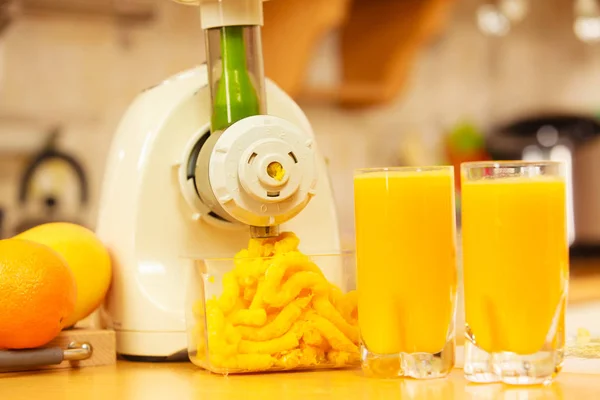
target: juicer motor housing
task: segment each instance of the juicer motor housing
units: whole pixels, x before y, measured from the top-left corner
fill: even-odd
[[[222,173],[224,169],[215,169],[199,161],[203,146],[210,141],[211,99],[207,66],[201,66],[182,72],[139,94],[122,119],[114,137],[107,161],[98,214],[97,233],[110,252],[113,264],[113,281],[105,303],[99,311],[105,326],[116,330],[117,337],[117,352],[124,356],[149,359],[168,359],[180,354],[187,356],[186,328],[184,311],[186,278],[196,260],[232,256],[247,245],[250,237],[248,226],[239,222],[240,218],[220,218],[200,198],[199,194],[207,168]],[[295,102],[271,81],[265,79],[266,115],[257,117],[266,125],[272,122],[279,126],[288,122],[291,130],[300,130],[308,141],[291,140],[288,144],[297,147],[299,154],[309,148],[304,155],[313,158],[314,171],[307,173],[308,180],[299,183],[309,201],[297,203],[280,227],[281,231],[293,231],[301,240],[300,249],[307,254],[328,254],[341,252],[337,215],[325,160],[318,147],[309,121]],[[320,265],[327,278],[333,281],[342,281],[339,265]],[[293,169],[290,159],[283,161],[288,154],[284,145],[277,151],[284,155],[278,159]],[[246,156],[245,149],[240,149],[241,158]],[[236,180],[227,174],[224,179]]]

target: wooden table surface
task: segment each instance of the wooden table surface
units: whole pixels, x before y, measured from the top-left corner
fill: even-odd
[[[507,400],[560,399],[575,400],[600,399],[600,377],[596,375],[559,375],[554,383],[546,387],[509,387],[498,384],[482,385],[469,384],[462,376],[462,370],[456,369],[448,378],[435,380],[421,381],[399,379],[381,380],[364,377],[359,370],[308,372],[293,372],[224,377],[208,373],[188,363],[151,364],[120,361],[116,366],[87,368],[79,370],[51,371],[0,376],[0,399],[15,400],[94,400],[98,399],[107,400],[166,400],[207,399],[214,400],[259,399],[263,400],[280,399],[380,399],[469,400]]]
[[[167,363],[159,364],[119,361],[116,366],[83,368],[78,370],[42,371],[37,372],[0,374],[0,400],[62,400],[66,399],[89,400],[137,400],[166,400],[207,399],[213,400],[256,399],[266,400],[275,399],[362,399],[387,398],[438,400],[535,400],[541,399],[600,400],[600,375],[589,375],[561,373],[553,384],[547,387],[509,387],[498,384],[488,385],[469,384],[463,377],[461,369],[455,369],[447,379],[420,381],[399,379],[393,380],[380,380],[364,377],[359,370],[279,373],[224,377],[208,373],[189,363]],[[584,267],[572,269],[569,298],[570,304],[580,304],[600,299],[600,268]],[[593,264],[599,267],[597,259]]]

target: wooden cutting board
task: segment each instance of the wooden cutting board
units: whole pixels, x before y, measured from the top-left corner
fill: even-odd
[[[92,348],[92,353],[90,357],[84,360],[76,361],[64,361],[60,364],[30,367],[6,368],[0,369],[0,373],[12,373],[25,371],[44,370],[67,369],[99,366],[112,365],[116,363],[116,343],[115,332],[111,330],[103,330],[76,328],[61,332],[55,339],[41,348],[48,348],[57,347],[66,350],[72,342],[83,343],[89,343]]]

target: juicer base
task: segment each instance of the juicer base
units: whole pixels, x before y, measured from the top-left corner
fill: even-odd
[[[183,360],[187,357],[187,341],[186,332],[181,332],[173,331],[169,332],[129,331],[116,330],[117,352],[121,357],[137,361],[170,361],[177,358],[179,354],[184,354]]]

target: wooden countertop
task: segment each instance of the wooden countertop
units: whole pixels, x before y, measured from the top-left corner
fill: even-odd
[[[166,399],[179,400],[192,399],[229,400],[245,398],[266,400],[273,399],[313,399],[324,398],[331,400],[347,398],[354,399],[390,398],[438,400],[476,400],[559,399],[595,400],[600,399],[600,376],[562,373],[550,387],[510,387],[499,385],[471,385],[463,378],[462,369],[455,369],[447,379],[426,381],[404,380],[379,380],[363,377],[360,370],[275,373],[224,377],[208,373],[189,363],[167,363],[157,364],[120,361],[115,366],[83,368],[79,370],[66,370],[0,374],[0,399],[21,400],[56,400],[60,399],[95,400],[143,400]],[[600,267],[598,259],[587,263],[576,262],[576,268],[571,268],[569,304],[581,304],[600,299]]]
[[[579,400],[598,399],[600,391],[600,380],[597,375],[559,375],[556,381],[548,387],[506,387],[498,384],[488,385],[468,384],[462,375],[462,370],[457,369],[446,379],[420,381],[399,379],[389,380],[380,380],[363,377],[359,370],[308,372],[294,372],[224,377],[208,373],[188,363],[150,364],[119,361],[116,366],[90,368],[66,371],[47,371],[23,375],[15,374],[0,376],[0,398],[14,400],[56,400],[60,399],[111,400],[128,399],[159,400],[170,399],[175,400],[198,399],[222,400],[245,399],[329,399],[410,399],[443,400],[552,399],[575,399]]]

